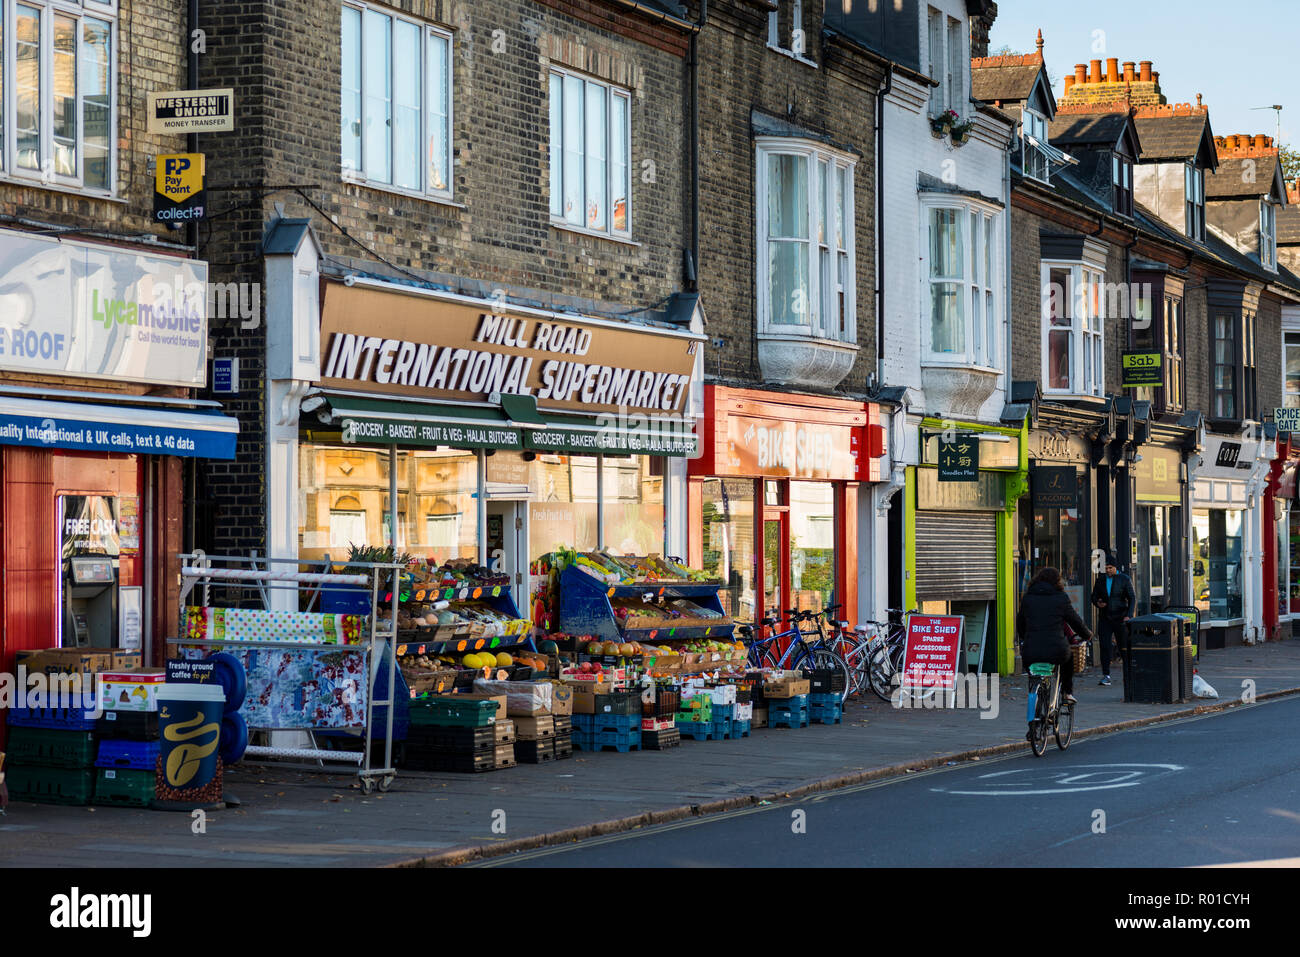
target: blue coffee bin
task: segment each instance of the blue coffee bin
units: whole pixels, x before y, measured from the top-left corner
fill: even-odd
[[[163,784],[175,791],[194,792],[211,784],[216,776],[222,723],[225,715],[225,691],[219,686],[195,683],[166,683],[158,690],[157,699],[159,712],[160,752]]]

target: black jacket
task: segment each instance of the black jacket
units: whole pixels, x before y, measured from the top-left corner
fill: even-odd
[[[1017,632],[1021,641],[1021,653],[1024,664],[1043,663],[1058,663],[1066,661],[1070,653],[1068,640],[1065,635],[1063,626],[1067,623],[1079,637],[1090,638],[1091,634],[1070,601],[1069,595],[1046,582],[1039,581],[1031,585],[1022,598],[1017,618]]]
[[[1098,602],[1102,602],[1104,606],[1098,609],[1100,615],[1117,622],[1126,617],[1133,617],[1135,609],[1136,598],[1130,577],[1118,572],[1114,575],[1109,596],[1107,595],[1106,578],[1104,574],[1095,579],[1091,597],[1092,606],[1097,607]]]

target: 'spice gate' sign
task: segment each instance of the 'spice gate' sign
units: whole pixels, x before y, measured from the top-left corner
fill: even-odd
[[[960,658],[961,642],[964,620],[963,616],[931,616],[914,614],[907,617],[905,645],[902,673],[902,685],[904,690],[911,688],[953,690]]]

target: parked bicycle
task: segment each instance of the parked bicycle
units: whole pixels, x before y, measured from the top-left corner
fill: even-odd
[[[1037,663],[1029,666],[1029,698],[1027,708],[1028,729],[1027,737],[1035,756],[1042,756],[1046,749],[1049,730],[1053,734],[1058,748],[1063,751],[1068,747],[1072,736],[1074,721],[1074,703],[1062,702],[1060,691],[1060,665]]]
[[[785,612],[791,626],[785,631],[777,632],[778,620],[772,616],[761,620],[766,633],[755,637],[753,627],[743,626],[739,629],[743,638],[749,642],[748,660],[751,667],[787,670],[828,671],[841,675],[843,686],[840,699],[846,700],[851,690],[852,680],[851,670],[843,658],[828,646],[825,620],[840,607],[830,606],[820,612],[791,609]]]

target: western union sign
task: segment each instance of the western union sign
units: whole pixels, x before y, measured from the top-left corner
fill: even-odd
[[[230,131],[234,129],[234,102],[233,89],[217,89],[213,90],[161,92],[149,94],[147,129],[149,133],[181,134]]]
[[[204,189],[204,154],[199,153],[159,155],[156,159],[156,170],[154,204],[154,220],[160,222],[177,222],[196,221],[204,218],[206,205]]]

